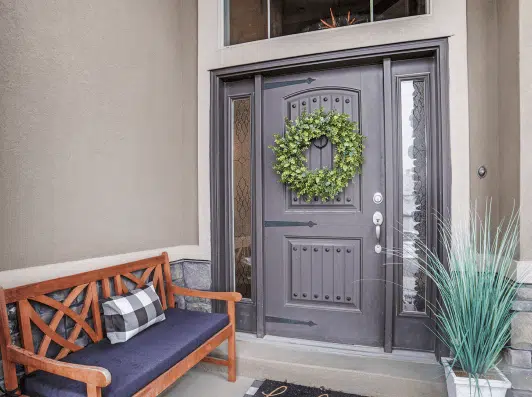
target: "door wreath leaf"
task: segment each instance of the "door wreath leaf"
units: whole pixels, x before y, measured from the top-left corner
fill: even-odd
[[[310,113],[304,112],[293,121],[286,119],[284,135],[274,134],[274,145],[270,146],[276,157],[273,167],[274,171],[280,176],[280,182],[287,185],[299,197],[303,197],[307,202],[316,196],[324,201],[331,200],[346,188],[354,176],[361,173],[364,160],[363,154],[365,137],[360,133],[356,122],[352,122],[347,114],[334,111],[326,111],[322,107]],[[336,147],[332,169],[325,167],[312,170],[308,169],[305,153],[315,139],[319,139],[324,136]]]

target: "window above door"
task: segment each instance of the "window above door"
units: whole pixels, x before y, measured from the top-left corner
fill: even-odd
[[[320,30],[333,29],[360,24],[425,14],[428,12],[428,0],[225,0],[225,45],[232,45],[271,38]]]

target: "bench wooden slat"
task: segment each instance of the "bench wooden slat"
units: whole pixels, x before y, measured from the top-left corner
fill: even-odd
[[[93,292],[96,288],[96,285],[93,281],[87,288],[86,294],[81,312],[79,316],[84,322],[87,317],[89,310],[91,306],[94,296]],[[67,341],[74,345],[83,327],[81,323],[76,323],[69,336],[68,337]],[[57,361],[65,357],[72,351],[76,351],[67,346],[63,345],[63,347],[56,357]],[[96,338],[92,340],[97,341],[97,335],[93,331],[93,334]]]
[[[98,337],[96,333],[85,320],[82,316],[78,314],[68,307],[61,303],[45,295],[35,297],[30,299],[34,301],[38,302],[51,307],[57,310],[56,314],[61,313],[68,316],[82,328],[94,342],[98,342]],[[45,347],[43,350],[43,345],[42,343],[38,353],[44,356],[47,350]],[[50,329],[55,332],[58,325],[50,323],[48,325]],[[92,293],[92,288],[86,292],[87,294]],[[92,301],[93,297],[91,296],[88,298]]]
[[[110,285],[109,278],[104,278],[102,281],[102,292],[103,298],[109,298],[111,295],[110,289]]]
[[[120,274],[118,274],[114,276],[114,280],[115,294],[117,295],[121,295],[124,293],[128,293],[127,288],[123,288],[125,287],[122,282],[122,279]]]
[[[28,315],[30,320],[45,334],[49,336],[53,341],[59,345],[66,347],[72,351],[78,351],[83,348],[79,346],[62,337],[47,325],[30,305],[28,309]],[[32,351],[25,347],[27,350]]]
[[[72,303],[79,295],[85,288],[89,284],[83,284],[78,286],[72,290],[63,302],[63,306],[69,307]],[[65,314],[63,311],[57,311],[49,324],[51,329],[56,330],[60,322],[63,318]],[[39,349],[39,354],[44,355],[47,351],[51,341],[51,338],[47,335],[45,335],[40,344]]]
[[[96,282],[92,282],[92,291],[91,296],[92,294],[91,308],[94,326],[95,331],[97,336],[96,342],[103,340],[103,329],[101,319],[101,315],[99,303],[98,291],[97,287]]]
[[[35,350],[32,332],[31,329],[31,321],[30,313],[33,309],[27,300],[22,300],[17,303],[17,312],[18,322],[22,339],[22,344],[25,349],[33,353]],[[34,370],[29,366],[25,366],[26,373],[30,373]]]
[[[165,290],[165,283],[164,283],[162,271],[160,266],[159,266],[155,269],[155,273],[153,283],[154,288],[159,290],[159,296],[161,297],[161,301],[163,310],[167,310],[167,302]]]

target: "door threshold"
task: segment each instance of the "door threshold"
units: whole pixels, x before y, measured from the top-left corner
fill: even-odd
[[[288,382],[305,386],[318,387],[364,396],[381,397],[395,397],[399,396],[418,397],[439,397],[445,394],[445,373],[434,357],[427,357],[426,353],[407,352],[385,353],[381,349],[270,336],[259,338],[252,334],[237,333],[237,375],[258,379],[269,379]],[[202,363],[198,366],[207,371],[213,372],[227,371],[223,367]],[[227,357],[227,348],[225,344],[214,350],[213,355],[220,358]]]
[[[383,352],[385,348],[327,342],[267,335],[263,338],[259,338],[254,334],[242,332],[237,332],[237,340],[258,343],[297,348],[319,352],[346,355],[360,357],[368,356],[369,357],[381,358],[415,363],[428,364],[438,364],[437,360],[433,352],[410,351],[409,350],[395,349],[390,353]]]

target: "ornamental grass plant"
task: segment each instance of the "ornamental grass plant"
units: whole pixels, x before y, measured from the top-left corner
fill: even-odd
[[[451,225],[449,221],[440,219],[440,237],[445,248],[445,258],[443,262],[429,247],[416,245],[417,249],[422,249],[425,254],[420,259],[424,264],[427,277],[435,284],[442,298],[434,305],[427,302],[427,307],[433,312],[436,323],[435,334],[450,349],[452,357],[452,366],[455,372],[464,371],[470,379],[471,396],[480,395],[479,380],[484,379],[490,380],[490,374],[500,359],[500,354],[509,341],[513,315],[512,306],[520,283],[515,281],[515,273],[513,262],[519,239],[519,216],[514,212],[510,218],[495,224],[491,216],[491,205],[487,204],[483,214],[479,214],[476,207],[471,213],[469,224],[461,226]]]

